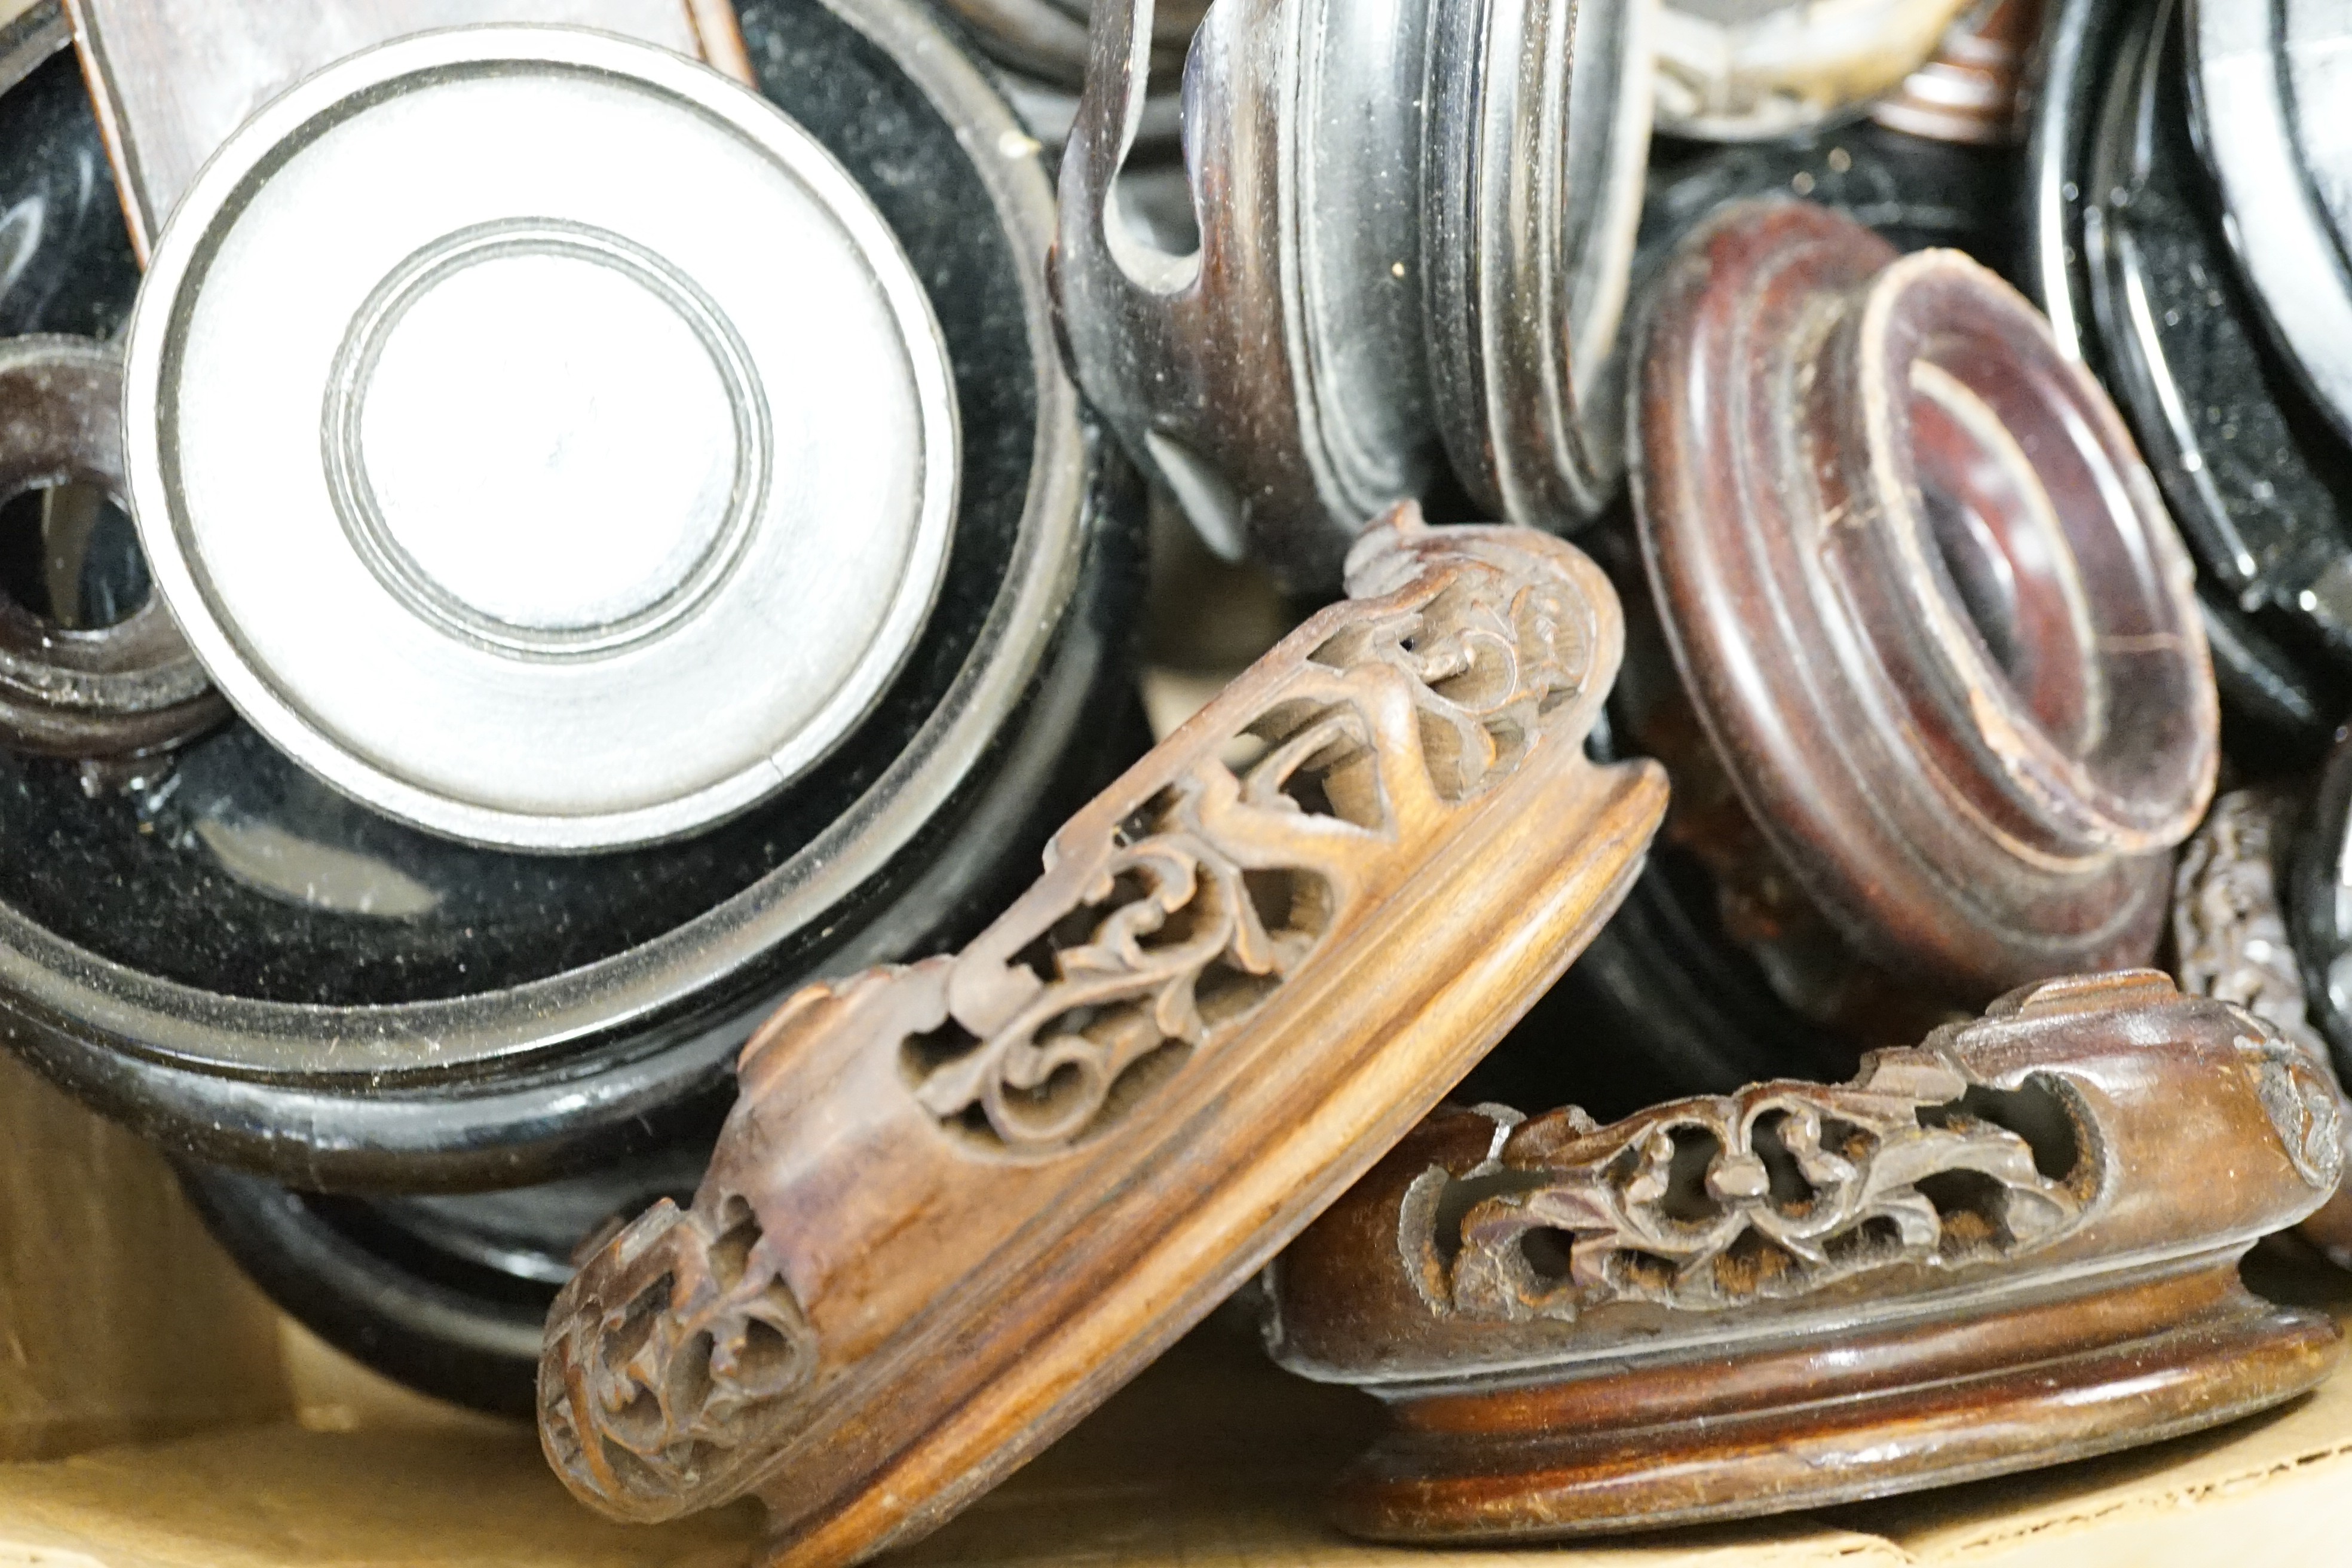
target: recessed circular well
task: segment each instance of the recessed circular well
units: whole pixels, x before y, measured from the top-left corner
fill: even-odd
[[[219,688],[272,743],[340,791],[412,825],[480,845],[551,851],[622,847],[693,834],[761,801],[821,760],[862,721],[920,634],[945,563],[959,466],[959,427],[947,356],[919,281],[873,204],[808,133],[759,96],[667,51],[576,29],[498,26],[416,36],[333,65],[248,121],[197,180],[160,243],[130,334],[126,442],[132,506],[160,593]]]
[[[734,563],[765,498],[770,443],[768,411],[748,350],[723,314],[687,279],[615,234],[524,219],[465,230],[423,247],[377,289],[339,354],[322,436],[339,516],[363,560],[417,613],[515,652],[588,652],[655,635],[694,609]]]

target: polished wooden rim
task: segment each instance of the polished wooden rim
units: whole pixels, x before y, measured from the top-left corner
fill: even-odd
[[[1602,1127],[1572,1107],[1528,1117],[1498,1105],[1440,1110],[1287,1248],[1270,1275],[1269,1347],[1293,1373],[1361,1388],[1388,1403],[1390,1426],[1339,1484],[1339,1519],[1354,1533],[1398,1541],[1537,1540],[1816,1507],[2102,1453],[2232,1418],[2312,1387],[2340,1354],[2332,1321],[2258,1302],[2240,1286],[2235,1264],[2255,1239],[2309,1215],[2334,1193],[2345,1169],[2341,1093],[2310,1048],[2249,1013],[2144,971],[2046,982],[2001,998],[1983,1018],[1935,1030],[1919,1046],[1872,1052],[1850,1084],[1763,1081],[1734,1093],[1667,1101]]]
[[[1894,973],[1972,1005],[2036,976],[2146,961],[2164,920],[2167,852],[2190,831],[2210,795],[2218,757],[2218,704],[2184,550],[2119,419],[2094,382],[2059,354],[2041,317],[1994,276],[1954,252],[1896,253],[1850,218],[1806,204],[1760,201],[1730,208],[1691,235],[1666,270],[1651,317],[1637,401],[1639,525],[1651,578],[1685,689],[1723,768],[1780,861],[1854,947]]]

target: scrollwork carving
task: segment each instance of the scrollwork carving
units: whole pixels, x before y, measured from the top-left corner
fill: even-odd
[[[1149,1081],[1252,1015],[1316,948],[1343,907],[1358,897],[1364,858],[1468,805],[1512,773],[1590,679],[1596,634],[1591,609],[1550,557],[1490,530],[1431,530],[1402,514],[1370,533],[1350,562],[1350,588],[1381,595],[1332,607],[1293,638],[1297,658],[1258,701],[1189,731],[1150,798],[1106,831],[1068,831],[1056,844],[1071,896],[1013,911],[1026,932],[1010,965],[979,944],[957,963],[983,973],[950,981],[950,994],[1017,998],[992,1025],[961,1006],[942,1028],[910,1039],[905,1050],[919,1100],[946,1125],[1019,1154],[1053,1153],[1097,1129]]]
[[[740,1198],[682,1211],[666,1198],[621,1232],[560,1302],[541,1370],[541,1438],[548,1459],[577,1489],[632,1499],[670,1513],[695,1506],[716,1478],[711,1462],[751,1441],[761,1419],[806,1384],[816,1362],[816,1343],[790,1289],[766,1257],[759,1225]]]
[[[2333,1187],[2344,1173],[2346,1125],[2342,1094],[2321,1038],[2309,1023],[2304,980],[2286,924],[2277,883],[2278,861],[2298,810],[2294,796],[2278,790],[2252,789],[2222,795],[2184,849],[2176,872],[2172,921],[2176,967],[2182,991],[2231,1003],[2260,1022],[2236,1038],[2241,1059],[2299,1173],[2315,1187]]]
[[[1421,1292],[1434,1310],[1478,1317],[1570,1319],[1612,1302],[1647,1302],[1680,1310],[1719,1310],[1810,1294],[1850,1277],[1904,1264],[1936,1267],[2027,1254],[2078,1226],[2100,1188],[2100,1149],[2061,1089],[2029,1083],[2025,1103],[1975,1087],[1961,1067],[1932,1045],[1874,1052],[1849,1087],[1779,1082],[1663,1105],[1605,1128],[1571,1107],[1516,1126],[1496,1159],[1459,1181],[1433,1171],[1403,1208],[1408,1262],[1418,1258]],[[1440,1217],[1465,1203],[1454,1237],[1444,1237]]]
[[[2172,924],[2177,969],[2182,991],[2237,1004],[2315,1055],[2322,1049],[2306,1018],[2306,993],[2282,909],[2275,868],[2279,851],[2291,832],[2294,801],[2282,792],[2242,789],[2221,796],[2183,850],[2176,872]]]
[[[659,1210],[601,1249],[558,1298],[541,1385],[545,1447],[572,1490],[610,1514],[655,1520],[756,1490],[811,1561],[845,1561],[1007,1466],[1140,1361],[1152,1336],[1210,1310],[1230,1271],[1255,1268],[1356,1173],[1351,1162],[1399,1135],[1559,972],[1622,895],[1664,809],[1664,779],[1654,763],[1593,764],[1581,746],[1619,661],[1622,630],[1606,577],[1570,544],[1521,529],[1426,526],[1406,508],[1367,531],[1349,561],[1351,600],[1319,611],[1055,835],[1040,879],[961,950],[804,987],[773,1014],[738,1058],[739,1099],[691,1213]]]
[[[2258,1097],[2298,1173],[2315,1189],[2334,1189],[2344,1175],[2346,1125],[2340,1089],[2324,1058],[2313,1045],[2260,1026],[2235,1038],[2242,1063],[2252,1079]]]
[[[1820,1507],[2095,1454],[2232,1419],[2320,1383],[2340,1352],[2341,1332],[2325,1312],[2275,1307],[2245,1289],[2237,1266],[2257,1239],[2313,1215],[2326,1197],[2296,1163],[2333,1152],[2304,1058],[2240,1005],[2181,994],[2166,975],[2142,969],[2059,977],[2016,989],[1909,1047],[1874,1053],[1843,1087],[1781,1081],[1654,1107],[1604,1128],[1573,1110],[1527,1120],[1504,1106],[1450,1107],[1431,1117],[1291,1244],[1266,1277],[1268,1350],[1289,1371],[1376,1394],[1395,1417],[1335,1483],[1332,1513],[1342,1529],[1383,1542],[1465,1545],[1540,1541]],[[2267,1082],[2311,1127],[2281,1146],[2281,1107],[2256,1103]]]

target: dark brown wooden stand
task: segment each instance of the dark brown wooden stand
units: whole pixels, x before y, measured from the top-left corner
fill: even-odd
[[[1541,1385],[1435,1396],[1391,1405],[1393,1428],[1336,1486],[1335,1509],[1341,1527],[1370,1539],[1461,1542],[1621,1531],[1824,1506],[1987,1477],[2130,1447],[2231,1420],[2310,1389],[2338,1359],[2337,1330],[2324,1315],[2270,1305],[2239,1284],[2233,1253],[2122,1286],[1868,1335],[1784,1343]]]
[[[2339,1358],[2339,1331],[2326,1315],[2263,1303],[2239,1285],[2236,1261],[2260,1235],[2294,1223],[2333,1192],[2344,1164],[2336,1091],[2304,1054],[2239,1007],[2180,996],[2164,976],[2140,972],[2048,983],[2000,1000],[1986,1018],[1937,1031],[1922,1047],[1874,1053],[1852,1086],[1766,1083],[1727,1096],[1671,1102],[1603,1129],[1571,1109],[1528,1121],[1498,1107],[1440,1111],[1307,1232],[1277,1263],[1269,1336],[1278,1361],[1307,1376],[1360,1386],[1388,1402],[1394,1425],[1338,1484],[1339,1522],[1371,1539],[1446,1542],[1557,1538],[1814,1508],[2084,1458],[2225,1422],[2314,1387]]]

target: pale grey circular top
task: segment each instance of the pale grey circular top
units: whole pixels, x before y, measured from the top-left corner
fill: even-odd
[[[919,281],[877,211],[815,141],[757,94],[667,50],[575,28],[497,26],[420,35],[340,61],[257,113],[201,173],[158,243],[128,340],[125,434],[131,503],[156,586],[219,688],[268,739],[344,793],[416,826],[477,843],[548,851],[613,847],[683,836],[752,805],[816,763],[866,713],[919,637],[945,565],[960,458],[950,365]]]

